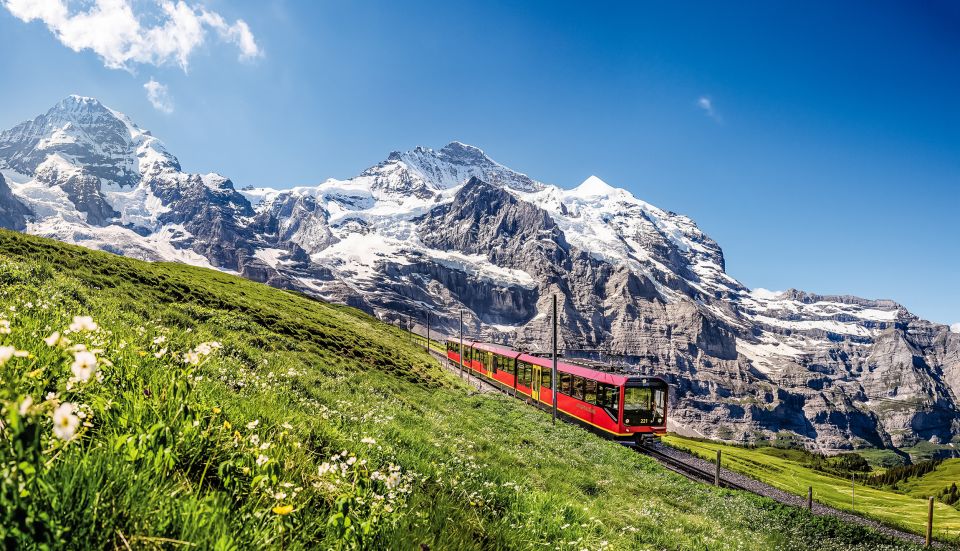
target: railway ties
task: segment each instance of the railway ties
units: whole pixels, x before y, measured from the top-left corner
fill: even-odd
[[[634,447],[638,452],[649,456],[656,460],[668,469],[684,476],[692,480],[713,485],[715,481],[715,474],[663,453],[650,444],[645,444]],[[744,491],[752,491],[734,482],[720,478],[719,483],[720,487]]]

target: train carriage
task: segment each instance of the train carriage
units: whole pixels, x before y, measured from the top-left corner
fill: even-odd
[[[558,361],[557,407],[560,415],[595,432],[616,440],[634,442],[666,432],[668,384],[662,378],[649,376],[635,376],[605,372],[564,361]],[[463,341],[463,367],[497,387],[547,410],[552,409],[552,360],[531,355],[501,345]],[[461,361],[460,340],[447,340],[447,358],[458,365]]]

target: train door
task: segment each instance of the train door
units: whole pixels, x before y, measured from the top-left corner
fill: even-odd
[[[531,396],[535,401],[539,401],[539,397],[541,382],[541,366],[537,365],[533,365],[532,368]]]

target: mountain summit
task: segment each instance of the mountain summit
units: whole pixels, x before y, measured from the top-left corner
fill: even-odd
[[[631,369],[668,376],[673,387],[671,428],[681,432],[745,442],[787,434],[811,448],[830,450],[866,445],[909,447],[921,441],[944,447],[960,434],[960,335],[946,326],[921,320],[894,302],[790,292],[751,291],[726,273],[722,248],[687,217],[658,208],[593,176],[571,190],[547,184],[499,164],[476,147],[454,141],[438,150],[422,147],[394,153],[352,178],[290,189],[237,188],[224,175],[186,173],[156,137],[94,99],[71,95],[44,114],[0,134],[0,225],[137,258],[184,262],[238,273],[248,278],[361,308],[393,323],[431,311],[433,326],[453,333],[463,309],[468,336],[546,350],[551,296],[560,296],[562,345],[572,356],[577,349],[620,353]]]

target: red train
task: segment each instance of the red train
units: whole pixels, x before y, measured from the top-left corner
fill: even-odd
[[[558,411],[559,415],[608,438],[635,443],[666,432],[668,383],[661,378],[649,376],[631,376],[609,373],[558,360]],[[552,360],[531,355],[506,347],[491,344],[463,341],[463,367],[494,385],[525,399],[546,410],[552,410]],[[446,344],[446,357],[456,364],[460,364],[460,341],[451,338]]]

